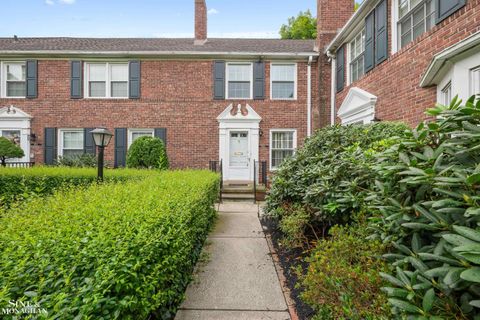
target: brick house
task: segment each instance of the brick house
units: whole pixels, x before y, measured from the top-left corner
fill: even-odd
[[[172,168],[207,168],[211,160],[222,160],[225,180],[253,180],[253,163],[266,160],[270,173],[300,146],[313,130],[336,122],[344,124],[367,123],[376,120],[401,120],[413,126],[426,117],[423,112],[437,101],[445,103],[457,94],[464,99],[480,90],[480,0],[365,0],[355,13],[353,0],[318,0],[318,40],[234,39],[207,39],[207,13],[205,0],[195,0],[195,39],[179,39],[12,38],[0,38],[0,135],[15,139],[25,151],[24,161],[53,164],[58,157],[95,152],[90,130],[98,126],[106,126],[116,135],[106,150],[106,159],[117,167],[124,166],[127,149],[135,139],[144,135],[156,136],[164,139]]]
[[[57,157],[96,152],[89,130],[98,126],[106,126],[115,134],[106,151],[106,160],[118,167],[124,166],[127,149],[136,138],[146,135],[159,137],[165,141],[172,168],[208,168],[210,160],[223,159],[225,180],[253,180],[253,161],[267,161],[271,171],[285,158],[293,152],[312,131],[312,107],[318,105],[317,92],[314,87],[318,82],[316,62],[318,57],[314,40],[296,41],[249,39],[207,39],[207,16],[205,0],[195,0],[195,39],[111,39],[57,38],[0,38],[1,83],[0,108],[0,136],[16,137],[26,154],[22,161],[53,164]]]
[[[365,0],[359,8],[333,37],[320,42],[319,46],[325,54],[320,61],[329,57],[332,77],[330,83],[324,82],[321,86],[325,91],[330,90],[330,101],[322,100],[320,107],[324,114],[330,116],[330,123],[365,123],[375,120],[399,120],[413,126],[426,117],[424,111],[438,102],[447,105],[456,94],[465,101],[471,95],[480,94],[480,0]],[[347,6],[352,2],[345,0],[335,1],[337,6]],[[323,0],[318,3],[329,2]]]

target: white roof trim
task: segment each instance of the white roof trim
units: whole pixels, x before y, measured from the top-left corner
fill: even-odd
[[[57,57],[70,56],[85,56],[108,57],[123,56],[158,57],[168,57],[172,56],[189,57],[234,57],[255,57],[284,58],[298,58],[307,59],[311,56],[317,57],[320,53],[313,51],[315,49],[312,47],[312,52],[231,52],[227,51],[223,52],[179,51],[103,51],[59,50],[0,50],[0,56],[24,56],[39,55],[51,57],[53,56]]]
[[[421,80],[420,85],[421,87],[425,87],[433,85],[437,85],[448,71],[452,64],[457,59],[461,58],[460,55],[464,53],[469,55],[480,51],[480,31],[471,36],[446,49],[435,55]]]
[[[363,118],[363,116],[367,114],[373,117],[375,110],[375,106],[377,101],[377,97],[357,87],[352,87],[349,91],[340,108],[338,112],[338,117],[342,118],[342,123],[349,123],[355,121],[349,121],[352,119]]]
[[[248,113],[246,116],[241,113],[241,104],[238,105],[235,114],[232,114],[233,104],[230,104],[217,118],[218,122],[255,122],[259,123],[262,119],[253,109],[250,105],[246,104],[246,109]]]
[[[23,119],[32,119],[33,117],[20,109],[12,105],[7,107],[0,108],[0,120]]]

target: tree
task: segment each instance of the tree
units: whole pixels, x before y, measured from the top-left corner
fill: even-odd
[[[165,149],[165,145],[161,139],[152,137],[145,136],[137,139],[133,142],[128,151],[127,156],[127,167],[131,168],[148,169],[159,169],[164,170],[168,169],[169,165],[167,154]]]
[[[5,167],[6,165],[6,159],[11,158],[20,158],[24,156],[24,154],[23,150],[14,143],[8,139],[4,137],[0,137],[0,161],[2,166]]]
[[[280,34],[282,39],[303,39],[301,40],[310,39],[316,39],[317,35],[317,19],[311,15],[310,9],[306,11],[299,13],[297,17],[290,17],[287,24],[282,25],[280,30]]]

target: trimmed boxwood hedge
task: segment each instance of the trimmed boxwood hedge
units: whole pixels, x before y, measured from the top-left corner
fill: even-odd
[[[21,201],[32,197],[32,195],[47,195],[51,194],[56,190],[69,186],[86,186],[96,181],[97,177],[97,169],[89,168],[46,167],[35,167],[33,168],[0,168],[0,206],[4,205],[8,206],[17,201]],[[105,170],[105,182],[112,181],[119,182],[146,177],[148,175],[155,174],[152,172],[147,172],[140,170],[124,169],[122,170]]]
[[[61,191],[45,199],[33,199],[7,211],[1,219],[0,240],[0,306],[11,300],[24,300],[39,304],[48,311],[48,318],[57,319],[147,319],[151,314],[160,319],[170,319],[183,299],[185,289],[191,278],[193,268],[215,216],[213,205],[219,190],[218,175],[205,171],[162,172],[144,179],[122,183],[109,183]]]

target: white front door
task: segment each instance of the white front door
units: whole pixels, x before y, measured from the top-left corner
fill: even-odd
[[[249,131],[230,131],[229,156],[229,179],[234,180],[249,180],[250,176],[250,165],[249,142]]]

